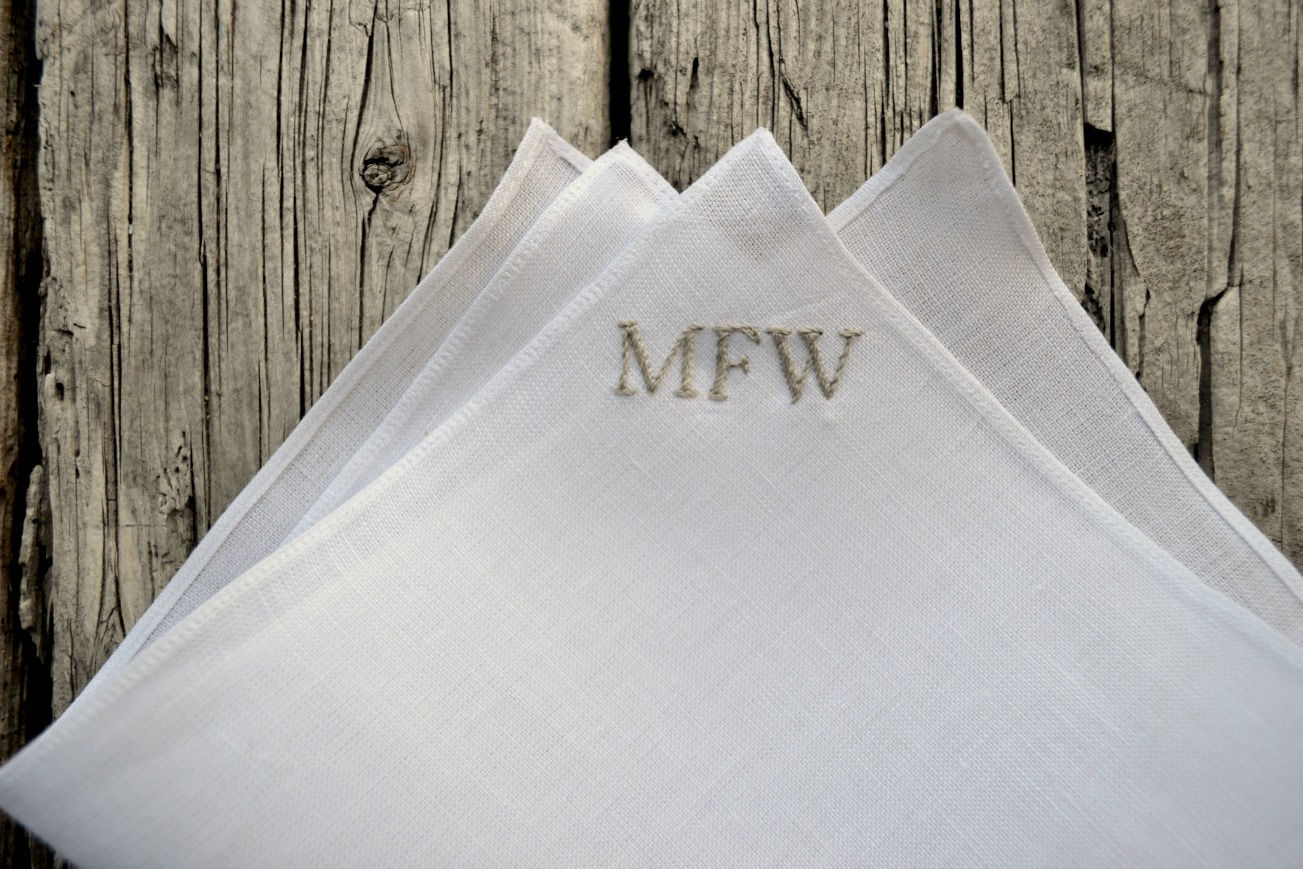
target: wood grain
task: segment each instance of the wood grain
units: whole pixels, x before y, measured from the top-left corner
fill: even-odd
[[[39,437],[36,401],[37,338],[40,312],[39,286],[42,273],[42,222],[38,206],[36,164],[38,153],[36,86],[41,72],[30,37],[36,17],[31,0],[7,0],[0,7],[0,753],[6,758],[34,736],[50,721],[49,626],[45,619],[44,580],[48,570],[48,514],[43,470],[39,463]],[[0,820],[0,866],[49,866],[53,859],[48,850],[8,818]]]
[[[42,440],[52,518],[53,711],[64,708],[188,554],[195,542],[361,345],[480,210],[532,115],[543,115],[580,147],[598,151],[609,142],[608,54],[604,4],[470,3],[257,4],[156,2],[111,6],[74,0],[51,0],[41,6],[37,37],[45,64],[41,90],[41,199],[47,261],[43,339]]]
[[[770,126],[823,207],[835,207],[937,111],[960,104],[988,128],[1059,271],[1206,470],[1296,563],[1303,560],[1303,296],[1303,126],[1299,98],[1301,0],[810,0],[579,3],[362,0],[268,4],[11,0],[0,33],[4,130],[0,151],[0,591],[0,752],[7,756],[74,697],[219,514],[354,353],[479,211],[533,114],[594,155],[620,132],[678,186],[686,186],[755,126]],[[0,843],[11,863],[44,860],[11,828]]]

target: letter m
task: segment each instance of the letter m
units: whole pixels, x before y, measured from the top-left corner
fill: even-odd
[[[669,370],[676,354],[681,357],[680,370],[680,386],[674,394],[681,397],[694,397],[699,394],[693,385],[696,334],[704,328],[699,325],[691,325],[683,331],[658,370],[654,372],[636,321],[623,321],[619,323],[622,334],[622,368],[616,392],[622,395],[633,395],[637,391],[631,384],[631,360],[636,360],[648,392],[654,394]]]

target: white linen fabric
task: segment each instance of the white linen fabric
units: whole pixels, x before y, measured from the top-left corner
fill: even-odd
[[[354,357],[257,474],[226,509],[83,692],[91,692],[101,677],[118,669],[219,589],[280,546],[305,512],[386,415],[467,307],[503,264],[533,222],[569,183],[592,162],[537,118],[530,125],[504,177],[477,219]]]
[[[301,533],[378,476],[466,402],[544,326],[566,302],[598,276],[677,194],[673,187],[625,143],[619,143],[574,181],[535,223],[489,286],[482,292],[392,410],[298,524],[294,534]]]
[[[1303,652],[1193,575],[1123,519],[1033,439],[842,247],[772,139],[761,132],[734,148],[462,409],[362,492],[203,604],[0,770],[0,807],[85,865],[267,865],[919,863],[1088,865],[1295,864],[1303,857]]]
[[[850,252],[894,294],[1043,444],[1108,502],[1197,575],[1296,641],[1303,641],[1303,602],[1295,592],[1303,586],[1296,570],[1206,478],[1052,269],[984,131],[962,111],[949,110],[927,124],[867,184],[829,217]],[[597,185],[576,182],[537,224],[505,268],[385,420],[298,524],[296,535],[371,481],[460,406],[633,236],[670,192],[668,184],[625,146]]]
[[[1197,575],[1298,643],[1303,643],[1303,577],[1203,472],[1053,269],[988,137],[973,119],[956,109],[942,114],[921,128],[879,173],[829,216],[830,224],[850,250],[1042,444],[1132,523]]]

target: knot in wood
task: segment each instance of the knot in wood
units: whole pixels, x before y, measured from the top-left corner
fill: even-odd
[[[367,186],[373,191],[379,193],[391,189],[405,181],[410,174],[409,149],[405,143],[376,145],[369,150],[364,158],[360,173]]]

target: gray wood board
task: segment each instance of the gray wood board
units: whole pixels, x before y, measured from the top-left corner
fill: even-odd
[[[4,522],[0,689],[6,755],[73,699],[211,524],[353,354],[479,212],[533,114],[594,156],[622,134],[681,188],[757,125],[771,127],[822,206],[835,207],[938,110],[960,104],[988,128],[1058,269],[1198,460],[1239,506],[1297,563],[1303,557],[1303,388],[1295,380],[1303,304],[1303,138],[1299,107],[1299,0],[1177,0],[891,0],[745,3],[648,1],[635,4],[510,2],[263,4],[45,0],[17,6],[0,38],[6,70],[0,289],[0,522]]]

